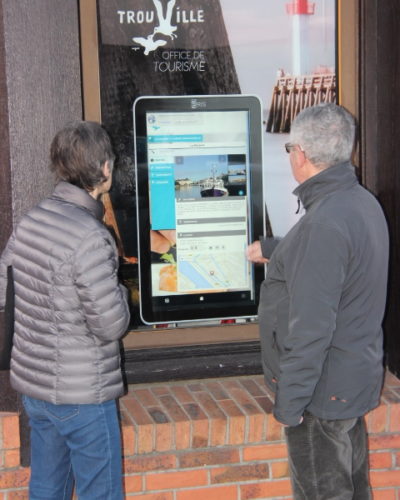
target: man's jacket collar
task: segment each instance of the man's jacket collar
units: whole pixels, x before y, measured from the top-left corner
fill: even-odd
[[[353,165],[349,162],[345,162],[328,167],[305,181],[296,188],[292,193],[297,196],[306,210],[314,203],[327,195],[339,190],[347,189],[358,183],[358,180],[355,174]]]

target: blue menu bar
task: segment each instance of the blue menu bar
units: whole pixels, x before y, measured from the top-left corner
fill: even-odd
[[[175,189],[174,164],[153,164],[149,166],[149,181],[150,195],[151,217],[151,226],[153,230],[168,229],[175,229]]]

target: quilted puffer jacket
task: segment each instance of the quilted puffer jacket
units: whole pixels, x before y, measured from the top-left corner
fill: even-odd
[[[119,340],[126,331],[129,323],[129,314],[126,289],[117,282],[118,259],[114,240],[106,227],[102,224],[103,206],[85,191],[66,182],[60,182],[50,197],[44,200],[24,216],[14,231],[0,259],[0,310],[4,308],[7,266],[11,265],[13,270],[15,293],[15,329],[11,363],[11,383],[14,389],[23,394],[55,404],[97,404],[120,396],[123,391]]]

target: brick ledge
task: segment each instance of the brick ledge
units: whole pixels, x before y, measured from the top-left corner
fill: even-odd
[[[232,378],[136,385],[129,387],[129,392],[120,401],[124,455],[124,477],[126,498],[139,498],[143,500],[195,500],[200,499],[217,500],[284,499],[291,498],[286,447],[283,436],[283,426],[276,422],[272,415],[272,396],[265,387],[262,377],[258,375]],[[400,500],[400,381],[391,374],[387,373],[380,406],[368,414],[366,420],[369,433],[371,480],[374,492],[374,500]],[[19,417],[13,413],[0,413],[0,500],[19,500],[28,498],[29,468],[20,467]]]

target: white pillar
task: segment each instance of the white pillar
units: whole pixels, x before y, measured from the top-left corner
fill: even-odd
[[[309,15],[302,15],[296,14],[292,16],[292,71],[294,76],[309,74],[312,69],[310,66],[310,57],[309,28]]]

